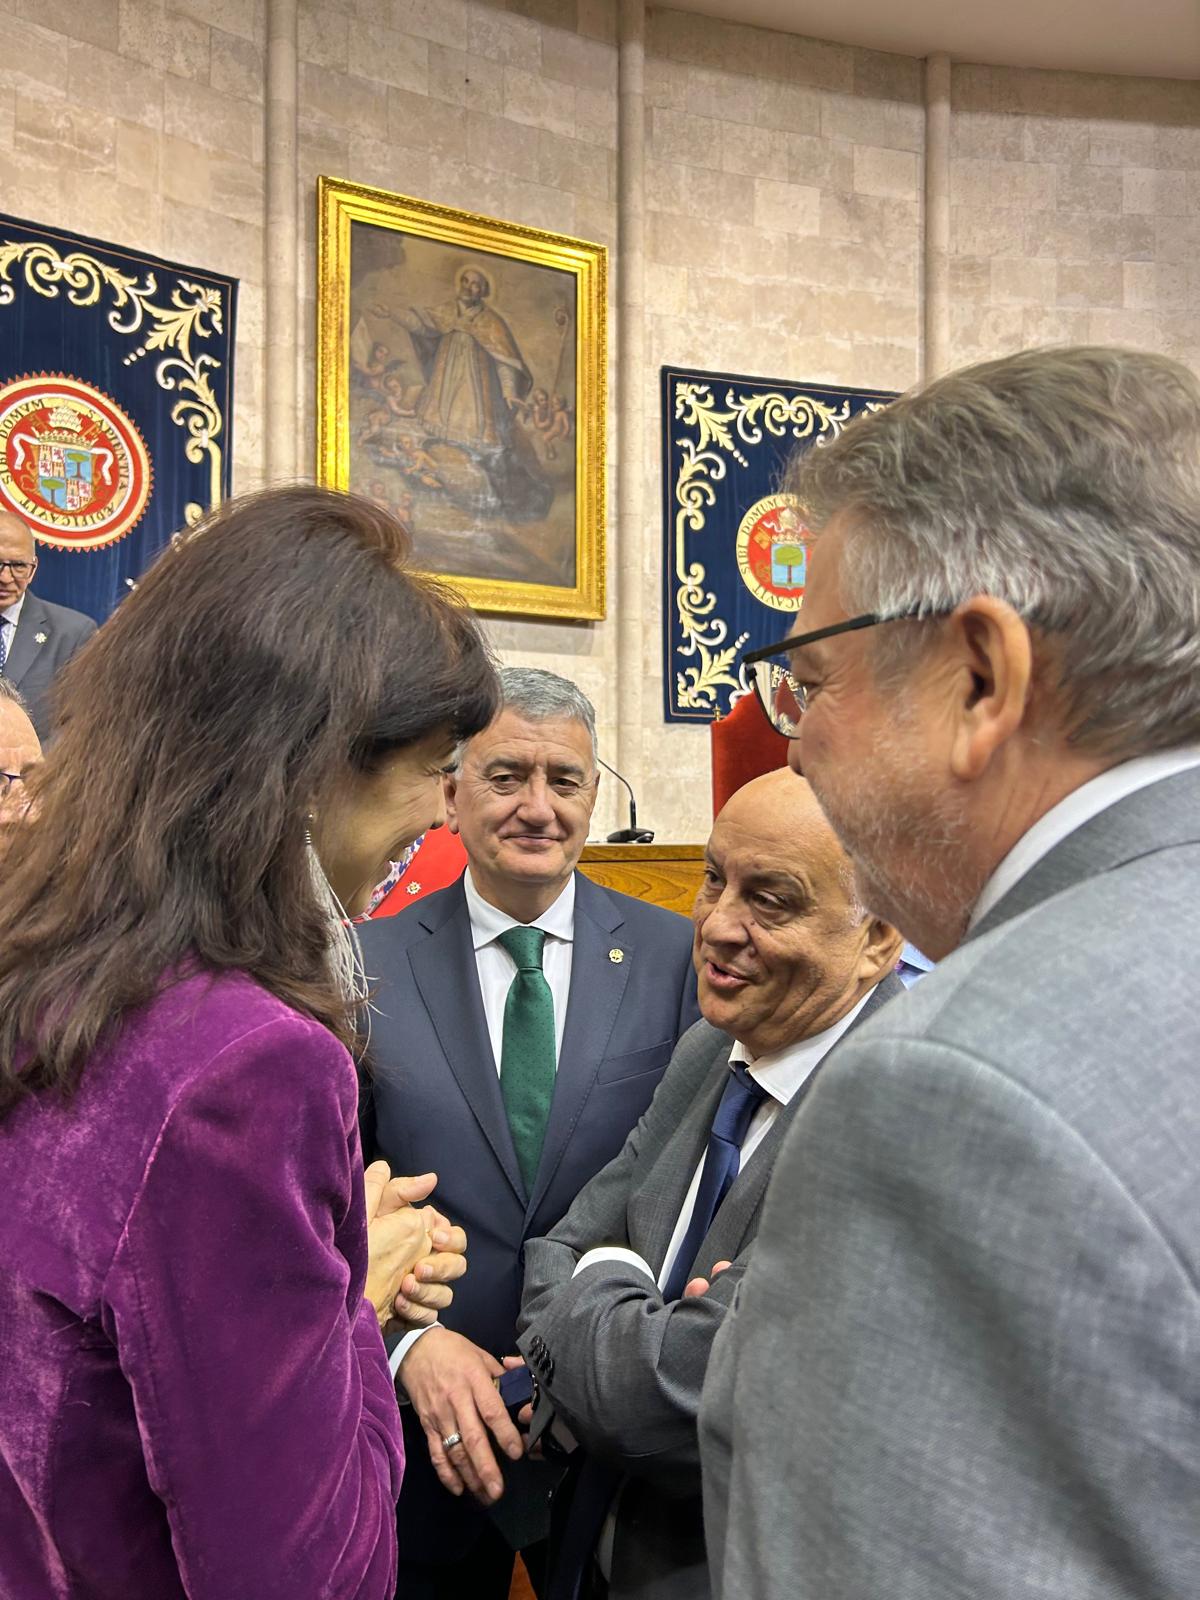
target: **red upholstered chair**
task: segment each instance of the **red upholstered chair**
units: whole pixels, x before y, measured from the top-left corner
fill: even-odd
[[[447,886],[461,876],[466,864],[466,854],[459,837],[446,826],[428,832],[403,876],[371,915],[373,920],[393,915],[430,893]]]
[[[713,812],[714,818],[733,793],[753,778],[786,766],[788,741],[771,726],[754,695],[749,693],[736,701],[729,715],[710,723]]]

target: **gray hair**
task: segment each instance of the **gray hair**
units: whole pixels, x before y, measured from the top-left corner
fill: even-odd
[[[591,701],[575,684],[559,675],[544,669],[519,667],[502,667],[499,672],[501,696],[500,712],[510,709],[527,720],[536,722],[554,719],[568,719],[580,722],[586,729],[590,740],[593,766],[597,766],[597,740],[595,711]],[[462,744],[455,753],[454,768],[460,767],[465,748]]]
[[[795,459],[787,477],[815,534],[837,513],[848,513],[840,574],[843,602],[854,611],[938,613],[982,592],[1003,600],[1052,641],[1069,734],[1083,748],[1129,755],[1200,739],[1200,380],[1179,362],[1141,351],[1104,347],[1030,350],[953,373],[850,425],[840,437]],[[925,629],[883,629],[871,643],[878,669],[893,669],[929,640]]]
[[[21,710],[28,714],[28,708],[27,703],[14,684],[4,675],[0,673],[0,700],[5,700],[13,703]]]

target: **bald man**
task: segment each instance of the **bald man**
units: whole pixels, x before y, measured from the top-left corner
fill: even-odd
[[[0,848],[4,842],[6,825],[23,817],[27,808],[25,781],[32,768],[40,762],[42,753],[37,735],[18,691],[4,678],[0,678]]]
[[[527,1244],[520,1344],[540,1389],[534,1432],[555,1412],[551,1443],[562,1422],[587,1453],[557,1538],[549,1600],[575,1600],[605,1594],[625,1600],[700,1600],[709,1593],[701,1504],[697,1414],[708,1354],[747,1264],[775,1154],[823,1059],[842,1035],[903,987],[895,974],[901,935],[858,905],[851,866],[805,781],[784,770],[755,780],[733,795],[714,823],[694,914],[693,954],[702,1020],[683,1036],[649,1107],[617,1158],[587,1184],[552,1235]]]
[[[43,600],[29,591],[38,563],[34,538],[27,524],[12,512],[0,511],[0,675],[20,689],[40,740],[48,739],[51,724],[50,695],[55,676],[96,630],[95,622],[83,613]]]

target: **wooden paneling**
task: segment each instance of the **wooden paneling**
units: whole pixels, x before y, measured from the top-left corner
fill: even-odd
[[[701,881],[703,870],[703,847],[698,845],[590,845],[584,848],[579,869],[597,884],[689,916]]]

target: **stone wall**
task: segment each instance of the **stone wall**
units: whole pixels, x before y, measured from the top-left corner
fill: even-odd
[[[234,443],[234,476],[240,488],[258,487],[262,480],[263,311],[263,0],[173,0],[169,7],[154,0],[3,0],[0,4],[0,209],[26,219],[60,226],[240,278]]]
[[[617,477],[610,474],[609,618],[595,625],[492,620],[488,629],[503,659],[545,665],[576,678],[597,703],[604,752],[636,783],[645,820],[666,840],[702,840],[709,820],[708,730],[662,726],[658,370],[666,362],[825,382],[902,388],[921,373],[924,120],[921,63],[652,7],[646,16],[644,117],[645,333],[641,391],[645,438],[630,448],[643,473],[644,522],[623,527],[622,567],[643,577],[641,659],[618,658]],[[298,0],[299,189],[301,205],[298,459],[304,472],[314,464],[315,177],[327,174],[591,239],[609,245],[613,308],[620,276],[617,0]],[[0,0],[0,207],[241,277],[234,481],[243,490],[264,481],[264,0]],[[1039,342],[1100,338],[1138,343],[1200,365],[1200,85],[957,65],[952,76],[952,355],[959,362]],[[617,741],[618,683],[631,672],[643,681],[640,722]],[[623,807],[610,784],[597,815],[598,833],[614,826]],[[616,397],[610,392],[609,465],[617,461]]]
[[[603,0],[556,1],[508,9],[451,0],[300,0],[299,178],[306,240],[315,238],[315,187],[318,174],[353,180],[483,214],[600,242],[610,249],[615,270],[617,234],[617,61],[614,7]],[[575,679],[596,704],[602,753],[615,763],[616,621],[611,604],[608,619],[592,625],[491,620],[487,629],[502,661],[543,666]],[[302,255],[301,359],[304,408],[301,461],[312,461],[315,439],[313,332],[315,325],[315,255],[308,249]],[[617,794],[603,784],[594,827],[601,834],[619,825]],[[615,459],[616,429],[610,396],[609,459]],[[609,595],[614,593],[615,547],[609,538]],[[610,491],[610,526],[616,524]]]
[[[1200,86],[1190,83],[960,66],[953,76],[952,165],[952,325],[954,361],[968,361],[1039,343],[1097,341],[1140,345],[1200,365]]]
[[[920,62],[662,10],[649,14],[646,69],[647,365],[645,397],[647,508],[660,506],[659,368],[670,363],[769,377],[901,389],[916,380],[919,370],[923,114]],[[711,817],[707,727],[660,724],[662,652],[661,528],[646,519],[646,634],[641,670],[647,679],[641,748],[637,752],[646,821],[674,839],[703,840]]]

